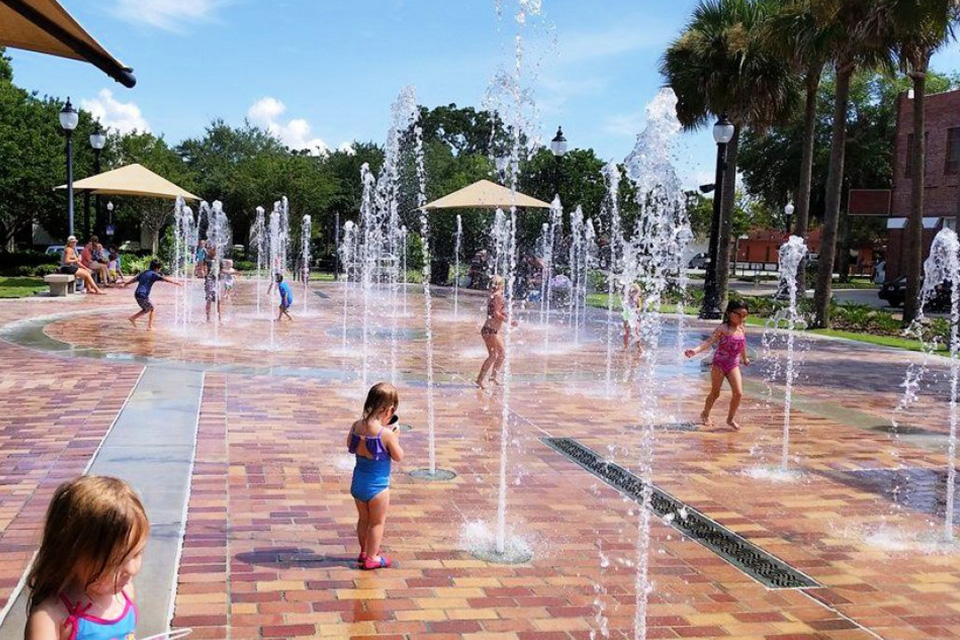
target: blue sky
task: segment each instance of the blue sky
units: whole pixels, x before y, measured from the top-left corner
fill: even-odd
[[[277,132],[289,143],[335,147],[356,139],[383,142],[389,123],[389,106],[403,85],[414,84],[421,104],[480,105],[496,67],[512,56],[513,14],[520,0],[502,0],[503,19],[496,21],[496,0],[102,0],[97,2],[62,0],[62,4],[116,56],[134,68],[139,84],[132,90],[125,89],[90,65],[13,50],[15,81],[42,94],[69,96],[117,128],[146,127],[173,143],[198,134],[216,116],[238,125],[246,117]],[[666,45],[682,28],[697,0],[542,0],[542,17],[528,27],[527,40],[532,59],[539,59],[535,91],[540,113],[540,132],[548,141],[561,124],[572,146],[592,146],[604,159],[623,159],[643,125],[644,107],[662,85],[656,64]],[[678,148],[678,168],[688,184],[712,181],[713,146],[709,131],[684,135]],[[939,70],[960,70],[960,48],[954,44],[933,62]]]

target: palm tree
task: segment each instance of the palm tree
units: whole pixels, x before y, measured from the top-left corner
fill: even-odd
[[[926,142],[925,137],[925,103],[927,71],[932,54],[953,36],[952,25],[960,13],[960,3],[956,0],[881,0],[868,28],[869,35],[888,43],[901,71],[910,77],[913,87],[913,143],[910,149],[912,168],[911,206],[908,220],[906,265],[907,287],[903,318],[906,326],[918,316],[922,269]]]
[[[872,22],[877,11],[876,0],[825,0],[819,8],[821,24],[831,25],[832,58],[836,79],[830,156],[826,186],[824,219],[815,296],[815,326],[828,327],[830,323],[830,304],[844,171],[845,148],[851,77],[857,68],[881,65],[887,58],[883,41],[871,35],[867,28]]]
[[[800,171],[796,196],[794,235],[805,239],[808,231],[817,113],[818,92],[824,71],[831,58],[835,42],[841,35],[837,26],[824,18],[829,16],[832,3],[828,0],[792,0],[784,5],[768,22],[763,39],[773,52],[784,57],[798,73],[802,74],[806,94],[804,112],[804,127]],[[800,268],[797,274],[798,291],[803,295],[806,287],[805,268]]]
[[[799,95],[796,77],[785,62],[764,46],[762,37],[765,23],[780,8],[780,0],[701,0],[683,33],[666,49],[659,70],[678,97],[677,115],[686,130],[697,130],[725,113],[736,128],[734,136],[728,145],[721,206],[722,219],[717,270],[718,288],[725,303],[727,293],[731,245],[732,213],[735,202],[736,171],[740,134],[744,127],[762,129],[786,119],[795,107]]]

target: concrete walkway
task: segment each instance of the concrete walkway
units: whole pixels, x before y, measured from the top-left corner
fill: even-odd
[[[175,586],[196,444],[196,429],[204,378],[203,372],[160,366],[149,366],[145,370],[122,412],[95,455],[88,472],[92,475],[108,475],[123,478],[139,490],[150,520],[152,530],[141,573],[136,580],[140,610],[138,634],[143,637],[166,631],[171,616]],[[22,639],[26,615],[26,593],[21,591],[7,616],[0,624],[0,640]]]

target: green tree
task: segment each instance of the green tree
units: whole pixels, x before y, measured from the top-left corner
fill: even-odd
[[[927,75],[932,54],[952,37],[952,24],[960,13],[960,4],[955,0],[880,0],[867,29],[871,37],[889,44],[901,70],[911,79],[914,93],[913,110],[913,147],[908,151],[912,156],[913,167],[910,214],[908,218],[906,267],[907,285],[903,319],[905,325],[910,323],[918,316],[922,269],[923,239],[923,216],[925,189],[926,146],[925,135],[925,105]]]
[[[824,201],[825,205],[823,232],[819,260],[815,298],[815,326],[826,327],[830,325],[830,303],[832,295],[832,281],[835,264],[837,238],[842,198],[847,127],[851,82],[854,72],[859,68],[870,68],[884,65],[886,58],[883,43],[871,37],[865,28],[876,9],[874,0],[825,0],[824,9],[819,18],[822,24],[829,25],[835,35],[832,39],[832,59],[836,80],[829,161]]]
[[[772,0],[701,0],[683,34],[669,46],[661,62],[661,72],[678,97],[678,118],[688,131],[712,124],[712,118],[726,113],[736,128],[727,150],[727,169],[723,186],[722,217],[717,275],[721,298],[725,303],[731,250],[732,217],[736,198],[736,179],[740,137],[745,129],[762,130],[785,119],[792,113],[798,98],[798,82],[788,65],[767,47],[764,37],[766,21],[778,10],[780,3]]]

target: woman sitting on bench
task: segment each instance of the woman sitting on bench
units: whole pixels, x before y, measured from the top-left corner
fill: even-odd
[[[82,280],[88,293],[97,294],[103,294],[94,281],[91,272],[82,266],[80,262],[80,257],[76,249],[77,239],[75,236],[70,236],[64,249],[61,262],[60,273],[73,275]]]

